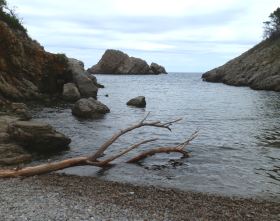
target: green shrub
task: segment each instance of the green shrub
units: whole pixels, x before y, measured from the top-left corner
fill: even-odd
[[[26,35],[27,31],[23,25],[21,19],[19,19],[14,10],[9,8],[7,5],[6,0],[0,0],[0,20],[5,22],[9,27],[15,30],[18,30],[24,32]]]
[[[269,19],[270,17],[270,21],[268,21],[264,22],[264,38],[275,39],[280,37],[280,8],[277,8],[274,12],[270,14]]]

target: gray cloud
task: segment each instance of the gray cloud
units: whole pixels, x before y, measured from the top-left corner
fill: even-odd
[[[18,6],[17,10],[32,37],[38,40],[48,50],[55,52],[64,52],[68,55],[83,60],[88,67],[97,62],[105,49],[110,48],[121,49],[133,56],[146,58],[149,62],[154,61],[164,64],[169,71],[205,71],[223,63],[248,49],[261,40],[261,33],[262,21],[266,20],[269,13],[275,9],[278,4],[278,0],[256,1],[250,0],[246,1],[240,0],[215,0],[207,2],[198,0],[194,1],[170,0],[163,1],[155,0],[151,1],[145,0],[132,2],[127,0],[108,0],[98,1],[84,0],[79,2],[75,0],[50,0],[46,1],[36,0],[9,0],[10,4]]]

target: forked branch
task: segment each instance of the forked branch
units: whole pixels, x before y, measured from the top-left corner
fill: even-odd
[[[176,123],[182,120],[181,118],[175,120],[162,123],[161,121],[147,121],[148,113],[141,121],[125,129],[121,130],[115,134],[102,145],[95,153],[88,156],[71,158],[63,160],[56,162],[48,163],[30,167],[0,170],[0,178],[23,177],[33,176],[60,170],[71,167],[88,165],[91,166],[104,167],[108,166],[111,162],[117,159],[126,154],[134,149],[139,147],[144,144],[152,142],[157,140],[156,138],[142,141],[138,143],[134,144],[117,154],[110,157],[106,159],[99,159],[109,147],[120,137],[138,128],[145,127],[155,127],[160,128],[167,129],[171,131],[171,126]],[[159,153],[167,153],[174,152],[181,153],[185,157],[189,156],[188,152],[183,149],[191,142],[191,141],[197,137],[199,131],[196,131],[190,138],[176,146],[166,147],[161,147],[150,150],[142,153],[128,161],[130,163],[134,163],[144,159],[149,156]]]
[[[171,131],[171,130],[170,126],[173,124],[182,120],[182,118],[176,119],[176,120],[163,123],[161,121],[157,121],[149,122],[146,121],[149,115],[149,112],[140,122],[129,127],[125,129],[121,130],[117,133],[115,134],[108,140],[91,156],[88,158],[92,161],[94,161],[104,154],[105,151],[120,137],[125,134],[138,128],[150,126],[148,127],[157,127],[167,129]]]

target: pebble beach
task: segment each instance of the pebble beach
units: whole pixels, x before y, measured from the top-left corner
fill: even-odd
[[[265,201],[254,199],[243,199],[234,197],[211,195],[203,193],[187,192],[150,186],[146,187],[100,180],[93,177],[82,177],[70,175],[58,174],[55,173],[46,175],[30,177],[31,178],[0,179],[0,208],[1,220],[27,220],[31,221],[40,220],[72,221],[91,220],[270,220],[280,220],[280,203]]]

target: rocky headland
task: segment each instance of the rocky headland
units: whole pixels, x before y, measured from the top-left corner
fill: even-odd
[[[150,75],[167,74],[167,73],[164,67],[159,65],[155,63],[153,63],[150,65],[145,61],[139,58],[131,57],[130,57],[126,54],[123,52],[118,50],[108,49],[108,51],[107,49],[98,63],[92,67],[88,69],[88,72],[92,74],[121,74],[125,75],[129,74],[134,75]]]
[[[31,116],[25,103],[33,102],[45,104],[47,102],[54,100],[61,102],[68,102],[72,103],[84,98],[97,99],[98,88],[102,87],[93,75],[85,71],[83,62],[74,59],[68,58],[63,54],[55,54],[47,52],[44,49],[37,41],[31,39],[24,28],[19,24],[15,27],[11,21],[17,21],[12,15],[5,15],[11,19],[3,20],[0,16],[0,123],[0,165],[10,165],[24,163],[31,161],[36,154],[49,154],[59,152],[68,149],[71,139],[57,131],[50,125],[45,123],[31,120]],[[2,15],[5,12],[1,11]]]
[[[260,90],[265,90],[280,91],[280,37],[275,39],[269,39],[265,40],[246,52],[222,66],[209,71],[202,75],[203,80],[210,82],[219,82],[224,83],[229,85],[240,86],[248,86],[253,89]]]

